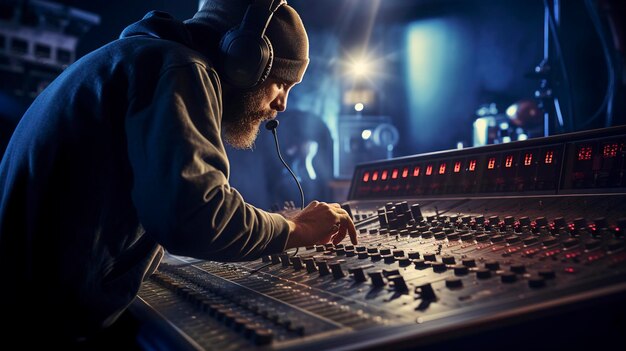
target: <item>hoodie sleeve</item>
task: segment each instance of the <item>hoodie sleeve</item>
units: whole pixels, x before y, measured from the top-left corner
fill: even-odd
[[[134,176],[132,198],[144,229],[171,253],[204,259],[228,261],[253,259],[265,254],[281,252],[285,247],[289,233],[289,225],[281,215],[266,212],[247,204],[239,193],[228,185],[229,166],[220,134],[222,105],[220,87],[216,73],[200,64],[193,63],[170,68],[162,73],[158,80],[150,102],[139,108],[132,102],[126,122],[129,158]]]

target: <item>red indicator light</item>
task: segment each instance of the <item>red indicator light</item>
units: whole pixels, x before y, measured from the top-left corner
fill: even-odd
[[[446,168],[446,163],[441,163],[439,169],[439,173],[440,175],[445,174]]]
[[[472,160],[469,162],[469,166],[468,168],[470,172],[474,172],[476,168],[477,161],[476,160]]]
[[[454,170],[453,168],[454,172],[455,173],[459,173],[461,168],[461,163],[462,162],[458,161],[456,163],[455,161]]]
[[[505,167],[507,168],[511,168],[512,166],[513,160],[513,156],[511,155],[507,155],[505,161]]]
[[[591,160],[592,156],[592,147],[581,147],[578,152],[578,160],[580,161],[587,160]]]
[[[408,167],[405,167],[403,170],[402,174],[402,178],[407,178],[409,171]]]
[[[397,179],[398,175],[398,169],[393,169],[392,174],[392,179]]]
[[[433,166],[432,165],[428,165],[426,169],[426,176],[428,176],[432,175]]]
[[[377,181],[379,176],[379,172],[377,171],[375,171],[372,176],[372,181]]]
[[[381,179],[382,181],[387,180],[388,176],[388,172],[389,171],[385,170],[382,172]]]
[[[496,158],[494,157],[493,157],[488,160],[488,169],[494,169],[495,167]]]
[[[550,150],[551,151],[547,151],[545,157],[545,164],[552,164],[553,162],[553,160],[554,152]]]
[[[524,165],[526,166],[530,166],[532,164],[533,154],[531,153],[526,153],[524,159]]]
[[[567,273],[575,273],[575,269],[572,267],[567,267],[563,270]]]
[[[415,177],[419,176],[420,172],[420,166],[416,166],[415,168],[414,166],[413,173],[413,177]]]
[[[611,158],[616,157],[619,149],[619,145],[616,143],[612,143],[614,144],[608,144],[604,145],[603,150],[603,157],[606,158]]]
[[[370,173],[369,172],[365,172],[363,176],[363,182],[368,182],[370,177]]]

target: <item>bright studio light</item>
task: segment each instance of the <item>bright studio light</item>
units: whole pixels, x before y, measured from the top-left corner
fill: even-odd
[[[355,111],[359,112],[363,111],[364,107],[364,104],[362,103],[356,103],[354,106]]]
[[[361,135],[363,140],[367,140],[371,137],[372,133],[373,132],[369,129],[364,129],[366,130],[363,130]]]
[[[358,77],[363,77],[367,75],[371,70],[372,69],[371,64],[364,59],[364,58],[354,60],[351,64],[351,67],[350,72],[353,76]]]

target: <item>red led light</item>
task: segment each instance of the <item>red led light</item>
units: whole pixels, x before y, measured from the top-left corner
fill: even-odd
[[[592,147],[581,147],[578,152],[578,160],[580,161],[587,160],[591,160],[592,156]]]
[[[469,166],[468,168],[470,172],[474,172],[476,168],[477,161],[476,160],[472,160],[469,162]]]
[[[397,179],[398,175],[398,169],[393,169],[392,174],[392,179]]]
[[[408,167],[405,167],[403,170],[402,174],[402,178],[407,178],[409,171]]]
[[[462,162],[459,161],[455,162],[454,169],[454,173],[459,173],[461,168],[461,163]]]
[[[415,177],[419,176],[420,172],[420,166],[416,166],[415,168],[414,166],[413,173],[413,177]]]
[[[372,181],[377,181],[379,176],[379,172],[377,171],[375,171],[372,176]]]
[[[495,167],[496,158],[494,157],[493,157],[488,160],[488,169],[494,169]]]
[[[363,182],[368,182],[370,177],[370,173],[369,172],[365,172],[363,176]]]
[[[505,161],[505,167],[507,168],[511,168],[512,166],[513,160],[513,156],[511,155],[507,155]]]
[[[446,163],[441,163],[439,167],[439,173],[440,175],[445,174],[446,168]]]
[[[550,150],[551,151],[547,151],[545,157],[545,164],[552,164],[553,162],[553,160],[554,152]]]
[[[611,158],[616,157],[619,149],[619,145],[616,143],[612,143],[614,144],[608,144],[604,145],[603,150],[603,157],[606,158]]]
[[[533,154],[531,153],[526,153],[524,159],[524,165],[527,166],[531,165],[532,164]]]
[[[388,172],[387,170],[383,170],[381,177],[381,180],[387,180],[388,176]]]
[[[426,169],[426,176],[428,176],[432,175],[433,166],[432,165],[428,165]]]

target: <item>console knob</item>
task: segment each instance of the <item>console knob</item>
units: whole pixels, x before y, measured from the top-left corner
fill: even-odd
[[[476,277],[479,279],[487,279],[491,277],[491,270],[490,270],[486,268],[480,268],[476,270]]]
[[[357,268],[355,268],[349,269],[349,273],[352,274],[354,279],[356,283],[364,282],[367,280],[366,276],[365,276],[363,268],[359,267]]]
[[[408,291],[408,287],[404,279],[401,275],[392,275],[394,276],[389,276],[388,279],[389,280],[393,282],[393,286],[395,291],[401,293],[407,293]]]
[[[382,287],[386,285],[386,283],[382,274],[382,272],[378,271],[374,271],[376,272],[369,272],[368,274],[372,282],[373,286],[378,288]]]
[[[302,269],[303,268],[302,261],[301,257],[297,256],[299,257],[295,257],[291,258],[291,261],[293,265],[295,271],[298,271]]]
[[[446,279],[446,286],[451,289],[457,289],[462,287],[463,285],[462,279],[451,277]]]
[[[319,261],[321,262],[317,262],[317,265],[319,273],[320,276],[324,276],[330,274],[330,269],[329,271],[328,263],[325,261]]]
[[[437,297],[430,283],[426,283],[426,284],[419,286],[415,288],[415,293],[417,293],[418,294],[420,299],[428,301],[434,301],[438,298]]]
[[[317,271],[317,268],[315,262],[313,258],[305,258],[304,261],[306,268],[307,272],[310,273]]]
[[[339,279],[345,277],[345,274],[342,269],[340,263],[333,263],[329,265],[329,266],[332,271],[333,277],[335,279]]]

